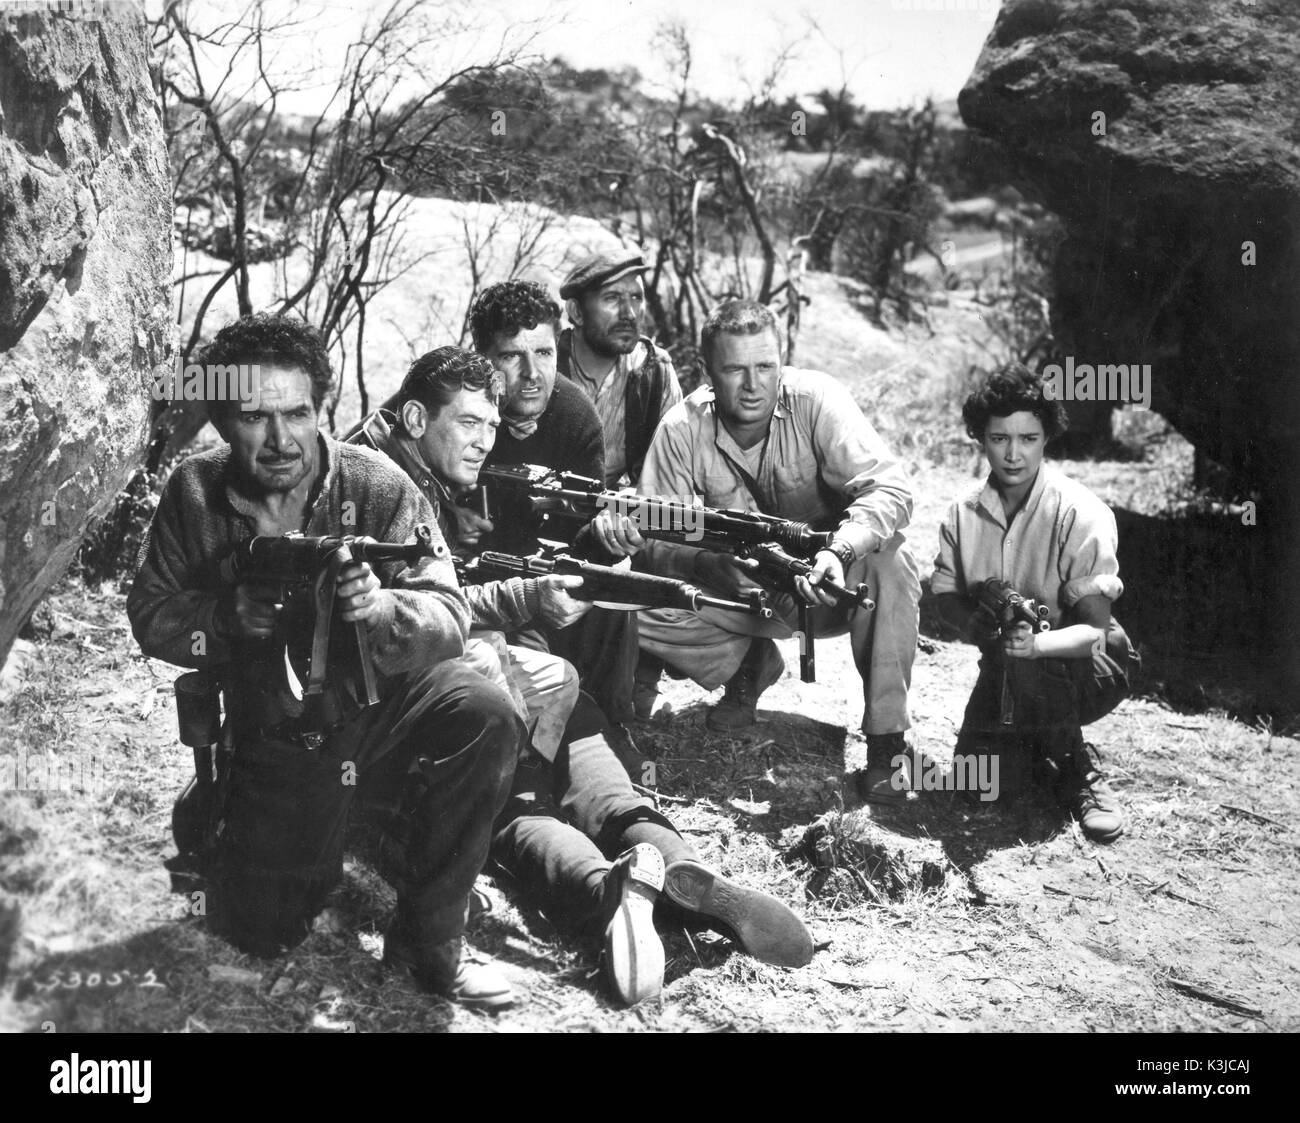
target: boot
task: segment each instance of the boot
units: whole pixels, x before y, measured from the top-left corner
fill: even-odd
[[[443,996],[468,1007],[497,1010],[514,1002],[514,995],[509,983],[487,959],[468,945],[460,936],[444,941],[422,942],[412,937],[407,928],[396,918],[385,935],[383,963],[408,974],[422,991]]]
[[[732,733],[747,729],[755,724],[757,702],[762,693],[779,679],[784,670],[784,661],[774,642],[769,638],[754,639],[739,669],[726,684],[723,699],[712,708],[706,720],[707,727],[718,732]]]
[[[665,959],[662,943],[653,923],[653,909],[664,884],[664,863],[661,853],[649,843],[640,843],[625,851],[606,874],[603,886],[601,916],[604,923],[604,970],[611,989],[620,1002],[629,1006],[658,996],[662,990]]]
[[[867,734],[867,768],[854,774],[855,786],[860,798],[869,803],[889,805],[899,805],[905,802],[907,793],[912,787],[910,760],[904,733]],[[894,762],[901,753],[907,758],[900,772]]]
[[[1113,842],[1124,833],[1124,823],[1118,800],[1096,765],[1097,753],[1094,746],[1083,741],[1081,750],[1074,755],[1073,767],[1067,770],[1061,781],[1062,800],[1080,824],[1084,834],[1092,841],[1105,844]]]
[[[664,875],[665,895],[681,909],[705,917],[737,942],[746,953],[763,962],[788,967],[804,966],[811,960],[813,952],[812,940],[803,922],[791,909],[771,895],[741,886],[695,861],[683,860],[670,863]]]

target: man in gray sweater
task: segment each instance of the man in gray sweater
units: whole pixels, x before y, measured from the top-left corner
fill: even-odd
[[[389,811],[380,869],[398,891],[397,911],[386,937],[385,960],[409,971],[422,988],[471,1004],[500,1007],[513,999],[507,981],[462,944],[470,892],[487,856],[492,824],[507,798],[523,730],[511,699],[461,660],[470,615],[430,505],[405,475],[382,456],[334,441],[318,432],[320,410],[332,377],[320,334],[300,320],[250,315],[222,329],[202,358],[210,366],[251,368],[251,400],[210,402],[212,421],[229,446],[191,457],[172,472],[155,515],[127,605],[133,631],[145,654],[182,666],[206,669],[220,678],[235,743],[221,832],[212,864],[210,916],[230,941],[253,954],[274,955],[304,938],[341,870],[344,829],[353,794],[359,790]],[[309,712],[285,667],[296,633],[275,591],[246,581],[231,588],[221,566],[236,544],[253,535],[368,535],[381,541],[410,542],[419,523],[433,528],[435,555],[410,566],[353,562],[337,575],[338,632],[360,622],[367,634],[380,702],[367,708],[349,691],[347,669],[332,660],[321,706]]]

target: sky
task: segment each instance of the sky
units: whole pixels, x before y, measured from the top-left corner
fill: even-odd
[[[696,60],[692,84],[695,91],[721,100],[742,100],[770,70],[783,46],[792,48],[776,92],[800,97],[846,84],[858,102],[873,110],[917,105],[929,94],[939,101],[954,99],[970,73],[993,23],[1000,0],[557,0],[452,0],[455,11],[473,11],[479,30],[437,41],[437,50],[447,59],[467,58],[504,38],[544,57],[560,56],[580,68],[634,66],[654,82],[665,82],[669,74],[652,47],[656,29],[667,21],[680,21],[688,30]],[[300,26],[276,56],[280,65],[308,69],[317,76],[339,68],[349,43],[384,4],[368,4],[358,0],[307,0],[291,5]],[[244,11],[248,0],[188,0],[195,19]],[[310,113],[320,105],[309,78],[302,81],[304,88],[281,105],[288,112]],[[214,57],[207,61],[212,74],[247,67],[252,60]],[[272,9],[283,0],[266,0]]]

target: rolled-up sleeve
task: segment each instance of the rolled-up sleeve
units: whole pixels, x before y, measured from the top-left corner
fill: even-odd
[[[1123,584],[1118,575],[1119,569],[1117,557],[1118,537],[1114,514],[1101,501],[1094,498],[1091,503],[1076,503],[1063,513],[1059,567],[1063,580],[1061,602],[1063,607],[1071,607],[1088,595],[1102,595],[1112,602],[1122,596]]]
[[[822,454],[822,474],[828,486],[851,499],[835,539],[848,543],[859,557],[881,548],[910,522],[913,500],[903,463],[894,457],[845,387],[827,378],[813,421],[815,446]]]
[[[692,431],[685,405],[678,403],[661,421],[647,454],[638,483],[638,492],[645,496],[670,497],[684,502],[701,493],[702,488],[694,477],[692,454]],[[650,572],[684,581],[693,581],[695,558],[699,551],[696,547],[650,539],[643,551],[647,568]]]

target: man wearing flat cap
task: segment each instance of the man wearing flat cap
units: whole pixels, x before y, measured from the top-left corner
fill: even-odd
[[[659,418],[683,396],[670,356],[640,332],[645,296],[642,274],[649,269],[639,252],[620,251],[592,255],[582,260],[567,276],[560,290],[571,326],[558,336],[557,369],[583,391],[594,404],[601,421],[605,446],[605,477],[607,485],[635,484]]]

